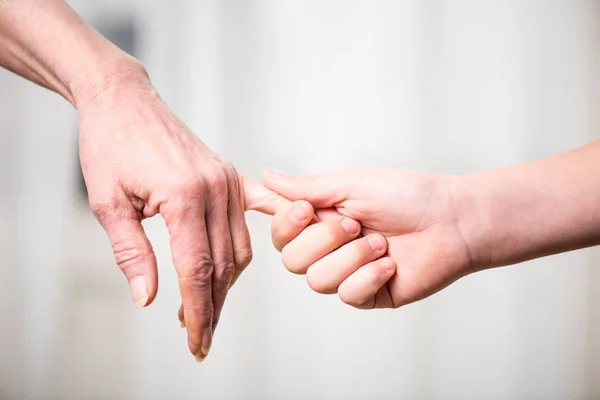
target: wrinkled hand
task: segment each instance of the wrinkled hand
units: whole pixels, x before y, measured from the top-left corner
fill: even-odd
[[[252,259],[250,238],[245,221],[245,203],[242,178],[231,164],[210,150],[172,113],[149,84],[142,83],[117,90],[108,88],[79,107],[80,127],[80,155],[92,211],[108,234],[118,264],[129,282],[132,297],[136,306],[144,307],[152,303],[157,293],[158,281],[156,260],[153,250],[141,224],[142,220],[160,213],[168,227],[173,260],[179,279],[183,313],[187,327],[189,350],[201,361],[208,353],[228,289]]]
[[[440,290],[472,271],[469,250],[457,225],[457,212],[454,200],[455,183],[452,177],[418,172],[372,168],[359,169],[316,176],[288,177],[276,171],[270,171],[262,177],[266,187],[295,202],[290,206],[282,207],[273,219],[272,230],[274,246],[282,251],[283,264],[292,272],[307,275],[307,282],[313,290],[325,294],[337,293],[342,301],[358,308],[396,308],[424,298]],[[315,224],[314,207],[319,218]]]
[[[245,208],[248,211],[252,210],[260,212],[264,214],[273,216],[281,213],[289,208],[292,203],[288,200],[266,188],[262,184],[258,183],[247,177],[240,175],[243,186],[243,193]],[[185,328],[187,324],[184,311],[183,303],[178,310],[178,317],[181,323],[181,326]],[[230,284],[230,289],[240,276],[240,273],[236,273]]]

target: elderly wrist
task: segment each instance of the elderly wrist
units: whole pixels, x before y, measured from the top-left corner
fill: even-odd
[[[80,111],[100,101],[113,98],[121,93],[127,92],[133,90],[154,91],[146,70],[142,64],[136,59],[126,54],[124,54],[114,59],[110,59],[100,64],[81,74],[71,81],[69,86],[74,105],[78,111]]]

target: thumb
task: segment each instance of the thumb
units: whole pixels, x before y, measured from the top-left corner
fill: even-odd
[[[293,177],[285,175],[279,171],[272,169],[268,169],[263,175],[263,182],[265,187],[292,201],[301,200],[305,200],[309,202],[316,208],[326,208],[333,207],[347,199],[352,188],[359,182],[358,175],[345,172],[338,172],[319,175]]]
[[[289,200],[270,190],[261,184],[245,176],[241,176],[243,184],[245,203],[245,209],[258,211],[265,214],[274,215],[279,210],[291,204]]]
[[[109,237],[117,264],[127,278],[130,288],[132,299],[135,306],[141,308],[150,305],[156,296],[158,285],[157,265],[155,255],[141,223],[138,218],[112,218],[108,217],[101,222]]]

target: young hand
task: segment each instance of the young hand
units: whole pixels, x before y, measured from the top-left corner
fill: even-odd
[[[280,210],[273,219],[272,232],[274,245],[281,251],[284,265],[292,272],[307,275],[307,282],[314,291],[326,294],[337,293],[342,301],[359,308],[396,308],[431,295],[472,271],[472,265],[467,244],[457,225],[458,210],[455,200],[456,183],[453,177],[419,172],[373,168],[360,168],[352,170],[316,176],[288,177],[272,170],[265,174],[263,180],[266,187],[296,202]],[[314,223],[314,206],[321,217]]]

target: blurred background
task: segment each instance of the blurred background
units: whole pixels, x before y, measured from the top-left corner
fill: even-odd
[[[398,310],[363,312],[346,307],[334,296],[316,295],[302,277],[288,274],[270,243],[269,218],[248,213],[255,252],[254,262],[230,292],[210,357],[200,365],[188,353],[184,329],[179,329],[177,280],[170,259],[167,233],[160,217],[144,222],[158,257],[161,280],[158,299],[146,310],[133,309],[125,279],[116,266],[106,236],[89,211],[77,155],[77,115],[63,98],[0,70],[0,400],[27,399],[346,398],[463,399],[599,399],[600,390],[600,251],[592,248],[468,276],[433,297]],[[600,137],[600,2],[591,0],[370,0],[177,0],[71,0],[72,6],[112,41],[142,60],[163,97],[201,139],[233,162],[239,170],[257,179],[264,168],[272,166],[291,174],[324,172],[360,165],[376,165],[460,174],[527,161],[565,151]]]

